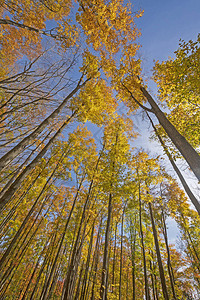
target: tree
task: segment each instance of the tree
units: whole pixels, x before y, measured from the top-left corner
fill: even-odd
[[[156,62],[154,69],[154,81],[158,84],[160,101],[165,101],[171,111],[168,116],[173,124],[175,124],[176,127],[196,149],[199,145],[199,134],[198,130],[199,114],[199,71],[199,62],[200,50],[199,46],[200,38],[198,35],[197,41],[194,42],[190,40],[189,42],[180,41],[178,50],[175,53],[175,58],[164,61],[162,63]],[[178,118],[179,122],[176,121]]]
[[[185,143],[183,131],[178,132],[170,116],[166,117],[149,93],[141,79],[140,60],[135,58],[139,46],[134,42],[139,33],[135,25],[135,18],[140,17],[142,12],[132,13],[131,6],[122,0],[80,0],[76,1],[56,0],[23,0],[13,1],[1,0],[0,22],[2,56],[0,62],[0,93],[1,97],[0,128],[0,187],[1,212],[0,219],[0,262],[1,270],[0,299],[82,299],[149,299],[194,298],[200,291],[199,273],[199,215],[189,207],[186,196],[173,177],[168,174],[160,156],[150,155],[143,149],[139,149],[135,141],[137,134],[134,130],[134,116],[129,114],[140,108],[156,115],[172,139],[179,138]],[[154,130],[193,203],[197,201],[173,160],[176,154],[168,148],[168,142],[158,125],[154,125],[150,118]],[[171,217],[176,222],[180,235],[180,242],[174,246],[170,242],[167,228]],[[198,46],[190,42],[194,62],[198,59]],[[122,103],[127,106],[121,111]],[[188,105],[184,109],[187,114]],[[145,104],[149,101],[151,107]],[[192,146],[197,147],[196,141]]]

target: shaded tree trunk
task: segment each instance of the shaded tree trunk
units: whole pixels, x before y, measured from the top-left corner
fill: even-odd
[[[122,215],[121,231],[121,247],[120,251],[121,249],[120,254],[120,273],[119,288],[119,300],[121,300],[121,289],[122,281],[123,265],[123,233],[124,219],[125,207],[124,207]]]
[[[107,281],[108,263],[108,253],[110,237],[111,216],[112,214],[112,195],[110,192],[109,196],[108,211],[108,215],[106,228],[105,239],[104,253],[103,260],[102,274],[100,292],[100,299],[102,300],[106,300],[106,287]]]
[[[149,262],[151,273],[151,277],[152,287],[153,299],[156,300],[155,291],[154,278],[153,274],[152,263],[150,259]]]
[[[165,242],[167,253],[167,262],[168,272],[170,280],[171,287],[173,296],[174,299],[177,300],[175,289],[175,283],[173,269],[171,264],[170,253],[168,242],[167,231],[163,209],[162,210],[162,218],[163,230],[163,234]]]
[[[86,288],[88,276],[90,262],[91,256],[92,246],[93,242],[94,230],[94,224],[93,222],[92,232],[91,232],[89,248],[88,247],[88,252],[87,259],[85,267],[85,273],[83,279],[81,295],[80,300],[85,300],[86,298]]]
[[[94,300],[94,290],[96,283],[97,271],[98,267],[99,253],[100,241],[101,227],[102,223],[102,219],[101,219],[98,231],[96,243],[95,247],[94,262],[94,267],[93,274],[94,272],[93,279],[93,283],[91,292],[91,296],[90,300]]]
[[[112,273],[112,287],[111,289],[113,294],[115,283],[115,271],[116,255],[116,245],[117,229],[117,223],[116,221],[115,229],[115,233],[114,248],[113,262]]]
[[[154,239],[156,250],[157,257],[159,269],[160,276],[162,288],[163,295],[165,300],[169,300],[165,278],[164,271],[163,267],[162,262],[160,251],[158,239],[157,232],[155,225],[152,209],[150,201],[149,203],[149,207],[151,220],[153,232]]]
[[[145,282],[145,296],[146,300],[150,300],[149,284],[148,281],[147,272],[146,259],[144,243],[144,239],[142,225],[142,207],[141,203],[140,188],[140,182],[139,184],[139,216],[140,230],[140,234],[142,247],[143,259],[144,276]]]
[[[133,292],[133,300],[135,300],[136,295],[135,284],[135,252],[136,236],[136,232],[135,228],[133,231],[133,227],[132,220],[130,222],[130,234],[131,242],[130,240],[131,244],[131,255],[132,271],[132,276]]]

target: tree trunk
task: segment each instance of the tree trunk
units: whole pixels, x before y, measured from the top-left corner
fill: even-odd
[[[101,219],[98,231],[96,243],[95,247],[94,262],[94,269],[93,274],[94,272],[93,279],[93,283],[92,287],[91,296],[90,300],[94,300],[94,290],[96,282],[97,271],[98,267],[99,253],[100,241],[101,227],[102,223],[102,219]]]
[[[177,300],[175,289],[175,282],[174,278],[173,269],[171,264],[170,253],[168,242],[167,231],[163,209],[162,210],[162,217],[163,223],[162,221],[163,227],[163,234],[165,242],[167,253],[167,264],[168,270],[170,281],[171,286],[172,290],[173,298],[176,300]]]
[[[83,262],[80,268],[79,276],[78,285],[77,283],[76,293],[74,299],[74,300],[78,300],[79,299],[80,289],[82,277],[83,272],[84,268],[84,262]]]
[[[151,220],[153,232],[154,239],[156,250],[157,257],[159,269],[160,276],[162,288],[163,295],[165,300],[169,300],[165,278],[164,271],[163,267],[162,262],[160,251],[158,239],[157,232],[154,221],[154,219],[152,209],[150,201],[149,203],[149,207]]]
[[[6,261],[8,265],[8,261],[7,258],[8,258],[10,253],[13,249],[16,243],[17,242],[20,235],[24,229],[28,221],[28,220],[32,213],[32,210],[27,216],[21,225],[18,231],[17,232],[9,245],[9,246],[3,255],[0,261],[0,267],[1,269],[4,264]],[[44,205],[48,198],[47,196],[43,202],[39,211],[39,213],[40,213]],[[31,229],[34,225],[39,215],[38,213],[31,227]],[[26,239],[28,235],[28,234],[26,234],[24,241],[24,243]],[[28,233],[31,231],[29,229]],[[36,203],[35,201],[34,205]]]
[[[93,222],[92,232],[91,232],[89,248],[88,247],[88,252],[87,259],[85,267],[85,273],[83,279],[81,295],[80,300],[85,300],[86,298],[86,288],[88,276],[89,269],[90,263],[91,254],[93,241],[94,231],[94,224]]]
[[[200,181],[200,157],[196,151],[194,149],[187,141],[176,129],[172,124],[166,117],[165,115],[160,109],[154,100],[144,87],[140,88],[143,94],[148,101],[152,108],[154,114],[155,114],[159,121],[171,140],[183,156],[194,173],[199,181]]]
[[[108,252],[110,236],[111,217],[112,213],[112,195],[110,192],[109,196],[108,213],[107,223],[106,227],[105,240],[104,252],[103,261],[102,275],[100,291],[100,299],[102,300],[106,300],[106,286],[107,280],[108,262]]]
[[[76,276],[76,270],[78,266],[79,257],[81,250],[81,246],[79,245],[81,236],[81,231],[86,217],[86,213],[90,205],[90,199],[94,181],[102,153],[100,153],[94,169],[93,175],[90,184],[85,202],[79,227],[73,251],[68,270],[66,277],[64,286],[63,291],[63,299],[66,300],[71,300],[73,295],[72,296],[73,292],[74,276]],[[104,145],[103,148],[104,150]],[[83,236],[84,238],[84,233]]]
[[[142,208],[141,204],[140,187],[140,182],[139,184],[139,216],[140,230],[140,234],[142,247],[143,259],[144,274],[145,282],[145,296],[146,300],[150,300],[150,296],[148,280],[147,273],[146,259],[144,243],[144,239],[142,225]]]
[[[135,250],[136,236],[136,232],[135,228],[133,233],[133,229],[132,220],[130,220],[130,234],[131,250],[131,255],[132,271],[132,276],[133,292],[133,300],[135,300],[136,295],[134,294],[136,294],[135,285]]]
[[[152,120],[147,112],[146,113],[151,123],[156,135],[158,138],[161,144],[162,145],[165,152],[166,153],[173,168],[181,182],[186,193],[196,209],[200,216],[200,206],[199,202],[194,195],[190,189],[188,185],[174,161],[172,156],[168,150],[163,140],[159,134]]]
[[[112,286],[111,288],[113,294],[115,283],[115,270],[116,254],[116,245],[117,229],[117,223],[116,221],[115,230],[115,234],[114,249],[113,261],[112,276]]]
[[[125,207],[124,207],[122,215],[121,231],[121,244],[120,259],[120,273],[119,288],[119,300],[121,300],[121,289],[122,281],[123,265],[123,260],[122,262],[123,258],[123,231],[124,219]]]
[[[153,299],[156,300],[155,293],[154,279],[153,274],[152,263],[150,259],[149,262],[151,273],[151,277],[152,287]]]

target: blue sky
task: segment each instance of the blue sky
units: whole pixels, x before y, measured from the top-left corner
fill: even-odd
[[[198,34],[200,31],[200,0],[129,0],[133,6],[133,12],[140,10],[144,10],[144,13],[142,17],[136,20],[137,27],[141,32],[141,37],[137,40],[142,46],[138,54],[142,61],[142,67],[144,78],[150,79],[152,74],[152,69],[154,65],[154,61],[160,61],[166,60],[170,57],[175,57],[174,53],[178,48],[180,39],[187,41],[191,39],[196,41]],[[149,145],[147,134],[144,134],[138,142],[145,147],[145,143],[150,148],[155,148],[157,144]],[[153,81],[149,81],[148,88],[151,94],[156,98],[157,88],[156,90],[156,85]],[[158,148],[153,150],[159,151],[160,147],[159,145]]]
[[[153,60],[166,60],[169,56],[174,58],[174,51],[177,50],[180,38],[186,41],[191,39],[195,40],[200,30],[200,0],[135,0],[130,0],[133,5],[133,10],[136,11],[140,9],[144,10],[144,16],[137,20],[137,26],[141,31],[142,34],[139,41],[142,46],[140,53],[143,59],[143,70],[149,74],[146,75],[150,76],[150,71],[153,65]]]

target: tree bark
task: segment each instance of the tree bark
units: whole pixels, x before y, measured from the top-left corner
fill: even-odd
[[[94,272],[93,279],[93,283],[91,292],[91,296],[90,300],[94,300],[94,290],[96,283],[97,272],[98,266],[99,255],[100,239],[101,229],[102,221],[102,217],[101,219],[98,231],[96,243],[95,247],[94,262],[94,269],[93,274]]]
[[[125,207],[124,207],[122,215],[121,231],[121,244],[120,259],[120,273],[119,288],[119,300],[121,300],[121,289],[122,281],[123,265],[123,231],[124,219]]]
[[[180,171],[176,165],[172,157],[172,156],[166,146],[163,140],[159,134],[152,120],[147,112],[146,113],[147,115],[155,132],[155,133],[159,140],[161,144],[162,145],[165,152],[168,157],[171,164],[173,168],[181,182],[186,193],[196,209],[200,216],[200,204],[199,202],[194,195],[190,189],[187,183],[182,175]]]
[[[146,300],[150,300],[150,296],[148,280],[147,273],[146,259],[144,243],[144,239],[142,225],[142,207],[141,203],[140,186],[140,182],[139,184],[139,216],[140,230],[140,234],[142,247],[143,259],[144,276],[145,280],[145,296]]]
[[[176,129],[172,124],[166,117],[165,115],[160,109],[154,100],[144,87],[140,88],[143,94],[148,101],[152,108],[154,114],[155,114],[159,121],[171,140],[180,152],[187,162],[193,172],[199,181],[200,181],[200,157],[196,151],[194,149],[187,141]]]
[[[157,257],[159,269],[160,276],[162,288],[163,295],[165,300],[169,300],[165,278],[164,271],[163,267],[162,262],[160,251],[158,239],[157,232],[155,225],[152,209],[150,201],[149,203],[149,207],[151,220],[153,232],[154,239],[156,250]]]
[[[94,224],[93,222],[92,232],[91,232],[89,248],[88,247],[88,252],[87,259],[85,267],[85,271],[83,279],[81,295],[80,300],[85,300],[86,298],[86,288],[88,276],[90,261],[92,248],[94,232]]]
[[[107,280],[108,262],[108,252],[110,236],[111,217],[112,213],[112,195],[110,192],[109,196],[108,211],[108,215],[106,228],[105,239],[104,253],[103,260],[102,274],[100,292],[100,299],[102,300],[106,300],[106,286]]]
[[[78,300],[79,299],[80,289],[82,277],[83,272],[84,268],[84,263],[82,263],[81,268],[80,266],[79,278],[77,286],[75,295],[74,300]]]
[[[167,253],[167,264],[168,270],[170,281],[173,297],[176,300],[177,300],[175,289],[175,283],[173,269],[171,263],[170,252],[168,243],[167,230],[163,209],[162,210],[162,218],[163,230],[163,234],[165,242]]]
[[[131,255],[132,271],[132,276],[133,292],[133,300],[137,299],[136,298],[135,281],[135,250],[136,236],[136,232],[135,228],[133,233],[133,229],[132,220],[130,220],[130,234],[131,250]]]
[[[111,289],[113,294],[115,283],[115,271],[116,255],[116,246],[117,230],[117,223],[116,221],[115,230],[115,234],[114,249],[113,261],[112,274],[112,287]]]

